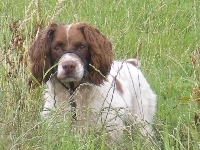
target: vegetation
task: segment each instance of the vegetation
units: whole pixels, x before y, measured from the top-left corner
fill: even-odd
[[[0,2],[0,30],[1,28],[0,40],[0,80],[0,149],[42,149],[47,150],[60,149],[76,149],[80,150],[105,149],[164,149],[168,150],[175,149],[200,149],[200,142],[199,119],[200,113],[198,103],[198,94],[196,94],[199,89],[199,59],[197,51],[200,43],[200,2],[197,0],[186,0],[182,1],[174,0],[123,0],[125,1],[109,0],[105,1],[95,0],[70,1],[58,0],[41,1],[37,0],[11,0]],[[125,135],[123,141],[110,144],[105,137],[105,133],[97,134],[92,130],[83,136],[81,133],[71,131],[69,122],[63,121],[59,127],[52,124],[53,120],[48,121],[40,119],[40,111],[42,104],[42,93],[43,85],[35,89],[30,89],[28,85],[28,78],[30,74],[28,67],[28,57],[27,52],[37,33],[47,26],[52,22],[64,23],[68,24],[81,21],[89,22],[109,37],[113,44],[116,59],[121,59],[130,58],[138,49],[141,44],[141,51],[138,56],[142,63],[141,69],[144,73],[152,88],[158,96],[157,113],[155,117],[154,128],[155,133],[150,142],[128,129],[129,136]]]

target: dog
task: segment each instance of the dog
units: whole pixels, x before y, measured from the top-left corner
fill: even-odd
[[[40,33],[30,48],[29,52],[30,62],[30,70],[34,79],[39,83],[46,83],[46,88],[44,91],[44,98],[45,102],[44,107],[41,113],[43,117],[48,117],[53,110],[62,110],[62,113],[67,113],[68,116],[76,122],[81,121],[81,125],[88,121],[94,125],[103,125],[107,131],[112,131],[116,130],[120,137],[123,133],[123,130],[129,122],[136,125],[141,124],[141,132],[145,135],[152,135],[152,126],[153,120],[156,110],[156,95],[153,91],[139,68],[137,59],[133,58],[125,60],[113,60],[113,56],[112,45],[108,38],[104,35],[96,28],[87,23],[80,22],[80,23],[67,25],[63,24],[52,24]]]

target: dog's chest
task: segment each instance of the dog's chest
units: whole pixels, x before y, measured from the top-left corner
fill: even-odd
[[[95,98],[95,92],[93,88],[89,86],[82,85],[77,88],[76,89],[72,94],[70,94],[69,89],[67,89],[61,85],[57,84],[54,87],[55,105],[56,108],[60,108],[62,109],[66,112],[70,112],[72,111],[72,107],[71,103],[74,102],[76,105],[75,111],[76,113],[77,120],[86,120],[88,113],[90,117],[96,110],[93,105],[93,102]]]
[[[67,105],[65,106],[70,106],[70,102],[75,102],[76,104],[77,109],[81,109],[90,106],[91,102],[94,98],[94,91],[92,87],[87,85],[88,86],[82,85],[81,85],[74,90],[71,94],[70,89],[68,89],[62,85],[58,83],[57,82],[54,86],[54,90],[51,92],[55,93],[53,94],[55,97],[56,105],[59,106],[63,104]]]

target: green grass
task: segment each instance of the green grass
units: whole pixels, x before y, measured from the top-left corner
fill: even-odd
[[[42,1],[37,5],[37,1],[23,0],[11,0],[6,2],[0,1],[0,44],[0,60],[2,64],[0,67],[0,149],[43,149],[50,150],[56,149],[63,150],[67,149],[92,150],[100,149],[100,150],[117,148],[118,149],[164,149],[168,150],[191,149],[200,149],[200,133],[194,124],[194,120],[195,113],[199,114],[199,108],[195,102],[191,98],[192,92],[192,88],[196,82],[194,75],[194,71],[189,56],[199,47],[200,41],[200,2],[196,0],[186,0],[182,1],[174,0],[146,0],[142,1],[136,0],[129,0],[119,1],[115,0],[99,1],[101,0],[64,1],[59,3],[53,0],[47,1]],[[92,130],[84,135],[80,133],[71,131],[69,123],[66,121],[57,126],[49,126],[49,122],[40,119],[40,111],[42,103],[42,87],[33,90],[28,88],[28,78],[30,74],[27,65],[27,52],[36,34],[36,26],[40,23],[41,27],[45,27],[52,21],[60,23],[71,23],[81,21],[86,21],[100,29],[112,41],[116,59],[123,59],[131,57],[137,50],[139,43],[142,43],[142,50],[139,56],[142,63],[141,69],[144,73],[152,88],[158,94],[158,100],[157,111],[154,124],[155,135],[150,144],[138,134],[131,133],[131,136],[125,136],[123,142],[117,141],[114,145],[105,140],[105,133],[98,134]],[[10,26],[17,20],[20,20],[17,25],[10,30]]]

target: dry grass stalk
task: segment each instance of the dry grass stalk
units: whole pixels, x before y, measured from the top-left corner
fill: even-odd
[[[194,72],[194,79],[195,83],[193,87],[192,97],[197,103],[200,108],[200,48],[198,48],[190,58],[193,66]]]

